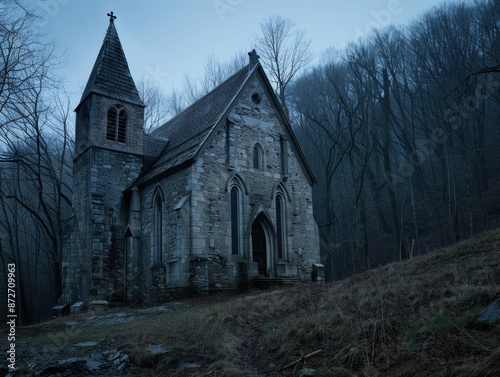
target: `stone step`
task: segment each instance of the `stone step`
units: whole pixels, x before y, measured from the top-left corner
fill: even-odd
[[[274,285],[292,285],[302,283],[302,280],[298,278],[288,277],[269,277],[261,276],[253,279],[252,282],[253,285],[259,288],[267,288]]]

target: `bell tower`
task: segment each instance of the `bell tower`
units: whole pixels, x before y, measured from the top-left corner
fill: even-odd
[[[127,288],[128,270],[135,270],[134,261],[127,261],[127,251],[125,239],[127,222],[127,205],[126,190],[143,170],[143,142],[144,104],[140,98],[129,68],[115,25],[116,16],[109,12],[110,21],[102,45],[79,103],[76,109],[75,151],[73,165],[73,199],[74,221],[69,244],[63,255],[63,299],[67,302],[99,300],[122,302],[131,297],[131,292]]]

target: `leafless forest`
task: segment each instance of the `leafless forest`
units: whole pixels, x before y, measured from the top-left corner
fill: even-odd
[[[411,257],[460,240],[498,225],[500,211],[499,182],[499,161],[500,15],[500,3],[493,1],[477,1],[466,3],[446,4],[432,10],[410,24],[376,31],[363,40],[325,56],[321,64],[294,81],[290,94],[297,131],[320,182],[315,191],[316,216],[321,228],[323,254],[331,279],[338,279],[376,265]]]

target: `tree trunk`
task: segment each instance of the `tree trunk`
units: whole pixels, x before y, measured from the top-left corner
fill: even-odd
[[[401,230],[399,226],[399,217],[395,192],[395,188],[391,181],[392,171],[390,157],[390,114],[391,110],[390,105],[390,97],[389,93],[390,91],[388,74],[386,68],[383,71],[383,84],[384,88],[383,107],[383,112],[384,116],[383,120],[384,132],[383,149],[384,167],[390,205],[393,228],[394,239],[393,246],[394,247],[393,254],[393,260],[401,259],[400,251],[401,241]]]

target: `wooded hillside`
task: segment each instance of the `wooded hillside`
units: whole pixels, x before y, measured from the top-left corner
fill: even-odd
[[[444,3],[406,25],[378,30],[338,51],[333,50],[324,55],[322,62],[295,81],[290,93],[293,120],[320,183],[315,190],[315,215],[321,228],[322,252],[331,279],[338,279],[373,266],[427,252],[439,246],[451,244],[498,225],[500,210],[499,162],[500,120],[500,4],[496,1],[481,0],[473,2]]]

